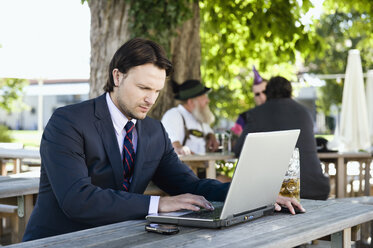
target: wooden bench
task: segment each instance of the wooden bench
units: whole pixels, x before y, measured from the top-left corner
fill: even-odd
[[[2,241],[0,245],[4,245],[17,242],[16,241],[16,234],[18,231],[17,213],[18,207],[13,205],[1,204],[0,205],[0,240]],[[4,237],[9,234],[10,235],[10,239],[7,243],[4,238]]]
[[[8,176],[0,176],[0,204],[11,205],[18,207],[16,213],[10,215],[15,217],[14,220],[16,224],[13,226],[12,239],[13,239],[12,243],[21,242],[24,231],[31,214],[39,187],[39,178],[30,176],[31,177],[26,177],[25,173]],[[4,213],[3,215],[9,216],[9,213]],[[12,209],[15,211],[15,208]]]
[[[21,160],[19,159],[1,159],[0,157],[1,170],[1,174],[2,176],[6,176],[7,174],[6,164],[9,162],[13,162],[13,172],[14,174],[17,173],[16,169],[21,167]],[[21,143],[8,143],[0,142],[0,148],[13,149],[21,149],[25,146]]]

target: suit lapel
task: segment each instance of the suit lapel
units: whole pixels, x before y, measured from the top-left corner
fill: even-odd
[[[105,150],[114,174],[117,189],[121,189],[123,180],[123,169],[121,157],[113,125],[106,101],[106,94],[104,94],[99,97],[95,99],[95,114],[98,119],[95,123],[98,132],[101,137]]]
[[[129,192],[136,192],[136,187],[141,179],[141,173],[144,162],[144,154],[146,153],[147,149],[148,140],[149,138],[142,124],[142,120],[138,120],[136,124],[137,138],[138,136],[137,143],[137,147],[135,160],[134,171],[133,177],[130,186]]]

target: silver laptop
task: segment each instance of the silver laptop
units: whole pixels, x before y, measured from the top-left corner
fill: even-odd
[[[293,130],[253,133],[248,134],[245,140],[225,202],[213,202],[215,211],[203,210],[197,212],[189,211],[181,211],[148,215],[146,218],[149,222],[173,224],[187,226],[214,228],[229,226],[235,224],[252,220],[265,215],[272,214],[274,210],[274,204],[278,196],[286,170],[287,170],[290,159],[300,132],[300,129]]]

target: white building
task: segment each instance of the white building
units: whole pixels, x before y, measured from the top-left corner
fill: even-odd
[[[24,103],[28,106],[27,109],[17,112],[15,111],[9,114],[5,111],[0,109],[0,124],[4,124],[12,129],[35,130],[42,130],[46,125],[49,119],[56,108],[67,105],[80,102],[88,99],[89,87],[89,79],[62,79],[60,80],[30,80],[30,85],[26,86],[24,90],[25,94],[23,100]]]

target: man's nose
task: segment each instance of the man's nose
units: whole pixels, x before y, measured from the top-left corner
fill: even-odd
[[[149,104],[154,104],[158,96],[158,93],[152,93],[148,94],[145,98],[145,102]]]

